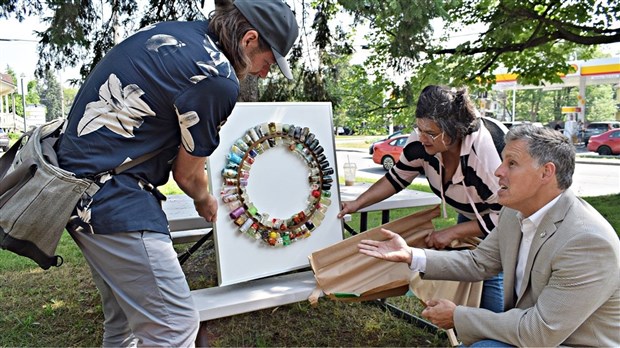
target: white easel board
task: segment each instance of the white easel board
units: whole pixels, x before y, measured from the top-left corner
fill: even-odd
[[[331,103],[237,103],[234,111],[220,130],[220,144],[208,160],[211,191],[218,200],[218,210],[217,221],[214,225],[214,233],[218,267],[219,286],[224,286],[279,274],[309,266],[308,255],[315,251],[343,240],[342,222],[337,217],[340,206],[335,145],[333,134]],[[228,162],[227,155],[231,154],[231,147],[251,128],[269,122],[308,127],[323,148],[325,156],[334,172],[332,176],[330,204],[320,225],[317,226],[308,238],[297,238],[291,245],[273,247],[261,239],[254,239],[242,232],[229,215],[231,210],[222,199],[220,193],[225,182],[222,172]],[[310,191],[309,176],[310,167],[302,159],[283,145],[279,145],[268,149],[256,156],[251,168],[246,191],[251,201],[259,211],[268,213],[271,218],[287,218],[306,208]]]

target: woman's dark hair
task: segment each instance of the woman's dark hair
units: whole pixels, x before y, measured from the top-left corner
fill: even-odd
[[[479,128],[479,119],[473,103],[469,98],[466,88],[462,88],[457,90],[442,86],[430,85],[423,89],[419,97],[416,110],[416,118],[421,119],[429,119],[437,123],[443,132],[450,137],[452,143],[475,131]]]
[[[217,35],[219,39],[219,44],[223,51],[235,70],[237,76],[240,80],[245,78],[251,66],[251,61],[240,45],[243,36],[250,30],[256,30],[247,20],[236,7],[230,2],[217,5],[215,10],[210,13],[209,20],[209,29]],[[259,48],[263,51],[271,48],[262,38],[259,33]]]

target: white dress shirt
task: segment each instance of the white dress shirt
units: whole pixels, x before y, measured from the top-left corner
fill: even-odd
[[[515,275],[515,290],[516,294],[520,294],[520,290],[523,279],[525,268],[534,236],[547,211],[557,202],[561,195],[558,196],[527,218],[524,218],[520,212],[516,214],[520,221],[522,236],[519,249],[518,260]]]
[[[520,244],[518,260],[516,271],[515,290],[518,295],[522,283],[524,272],[533,238],[536,231],[542,220],[550,208],[557,202],[561,195],[560,194],[536,212],[527,218],[523,218],[519,212],[518,215],[521,225],[521,231],[523,235]],[[409,266],[411,270],[419,272],[425,272],[426,268],[426,255],[423,249],[411,247],[412,260]]]

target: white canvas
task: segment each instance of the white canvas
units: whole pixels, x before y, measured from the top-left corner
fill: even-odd
[[[228,285],[284,273],[288,271],[309,267],[308,256],[314,251],[343,240],[342,222],[337,216],[340,204],[331,107],[331,103],[238,103],[233,112],[220,131],[220,145],[208,160],[211,192],[217,197],[219,206],[217,220],[214,227],[220,286]],[[231,211],[221,199],[220,192],[224,182],[221,172],[227,162],[226,157],[235,141],[244,135],[248,129],[261,124],[273,122],[309,128],[324,149],[324,153],[334,171],[331,189],[331,202],[322,222],[312,233],[310,237],[298,240],[287,246],[275,247],[269,245],[260,239],[256,240],[241,232],[229,216]],[[309,167],[301,158],[288,150],[282,144],[257,156],[251,168],[247,189],[250,199],[261,212],[267,212],[271,217],[286,218],[305,208],[310,189],[308,178]]]

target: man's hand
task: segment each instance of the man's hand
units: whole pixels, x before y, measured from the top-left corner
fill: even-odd
[[[216,198],[212,194],[208,194],[203,200],[199,201],[194,200],[195,208],[199,215],[209,222],[215,222],[217,218],[217,211],[218,207]]]
[[[382,228],[381,233],[388,239],[384,241],[366,240],[362,240],[358,245],[359,252],[363,254],[377,258],[395,262],[400,262],[411,263],[412,257],[411,250],[404,239],[400,235],[386,229]]]
[[[438,300],[431,300],[427,302],[427,307],[421,312],[422,316],[430,321],[434,324],[443,329],[450,329],[454,328],[454,324],[453,317],[456,306],[453,302],[445,299]]]

